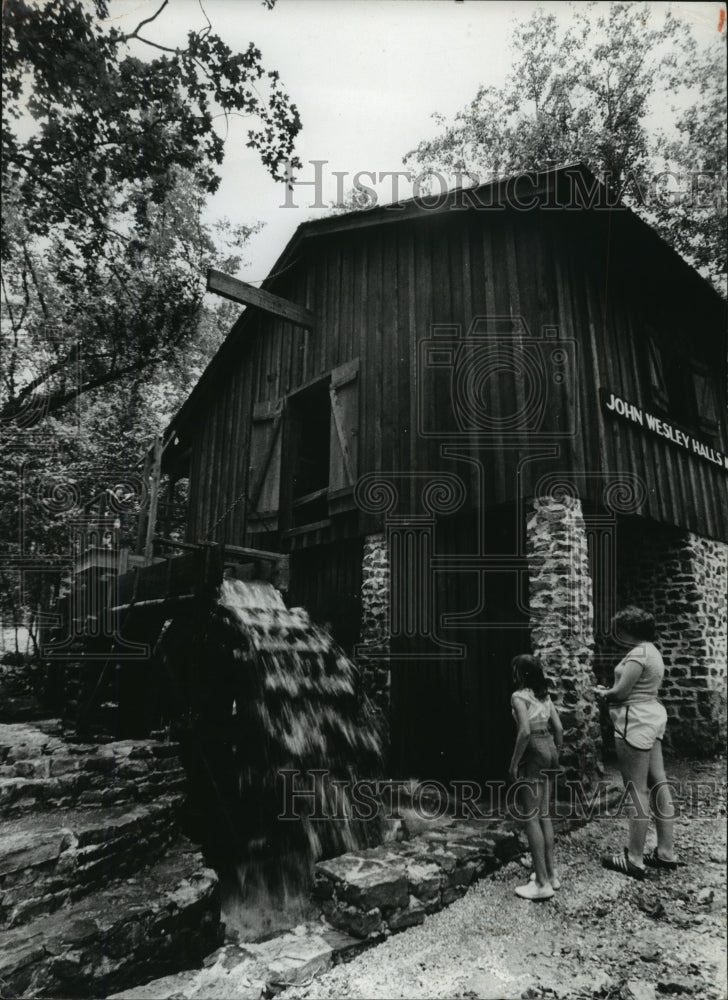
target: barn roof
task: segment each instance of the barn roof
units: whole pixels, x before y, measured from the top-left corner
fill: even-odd
[[[580,210],[588,212],[596,206],[611,213],[612,219],[620,218],[622,230],[626,227],[630,240],[641,243],[641,253],[650,253],[661,257],[663,266],[677,274],[694,289],[694,293],[724,309],[725,302],[713,286],[690,265],[646,222],[625,205],[610,205],[607,188],[586,165],[576,162],[491,180],[470,189],[459,188],[431,197],[421,196],[394,203],[308,221],[300,224],[260,287],[273,292],[277,277],[296,262],[301,251],[308,241],[334,234],[440,216],[457,209],[461,215],[490,208],[510,207],[522,211],[541,203],[542,199],[550,198],[549,207],[564,208],[575,203]],[[227,370],[226,365],[257,310],[246,307],[165,432],[165,439],[180,431],[192,421],[217,377]]]

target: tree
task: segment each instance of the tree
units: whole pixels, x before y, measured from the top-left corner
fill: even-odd
[[[726,37],[722,32],[708,50],[697,54],[693,62],[694,79],[693,98],[686,107],[676,110],[675,135],[659,134],[658,149],[672,183],[670,192],[655,204],[655,223],[663,234],[683,255],[710,277],[714,285],[725,293],[725,283],[728,261],[726,250],[726,107],[728,100],[726,81]]]
[[[216,119],[238,113],[255,118],[248,140],[275,179],[286,179],[300,120],[273,72],[266,72],[256,47],[234,54],[210,27],[189,34],[185,49],[172,50],[146,37],[168,0],[127,35],[105,22],[107,0],[6,0],[3,11],[4,80],[2,298],[3,341],[0,359],[0,436],[6,446],[0,483],[0,528],[6,554],[48,559],[68,552],[69,532],[87,504],[99,491],[118,485],[120,522],[133,518],[139,467],[151,437],[162,429],[195,382],[231,324],[232,303],[204,304],[204,275],[209,266],[235,272],[246,242],[258,225],[204,224],[205,197],[217,187],[216,169],[224,154],[224,136],[216,130]],[[36,608],[48,605],[47,587],[59,578],[50,561],[47,572],[1,574],[0,615],[32,623]],[[36,121],[28,135],[26,108]],[[138,56],[145,48],[154,56],[145,60]]]
[[[139,190],[153,203],[162,205],[174,180],[173,166],[192,172],[202,191],[213,192],[220,182],[215,170],[224,156],[224,136],[216,128],[216,118],[239,115],[256,119],[247,140],[275,179],[285,180],[288,164],[299,166],[292,147],[301,126],[297,110],[280,87],[278,73],[264,70],[261,52],[251,43],[243,53],[235,53],[208,26],[189,33],[186,48],[173,49],[145,36],[170,0],[163,0],[156,12],[125,34],[108,21],[108,0],[52,0],[30,3],[25,0],[6,0],[3,6],[3,179],[12,183],[31,234],[59,232],[93,255],[119,234],[109,227],[109,214],[135,206],[140,211]],[[28,110],[36,122],[32,134],[23,139],[17,126]],[[135,52],[145,50],[161,53],[143,61]]]
[[[164,365],[157,365],[152,378],[149,369],[137,364],[107,382],[74,397],[75,406],[59,406],[50,414],[34,412],[32,407],[18,413],[6,439],[0,467],[0,533],[3,555],[12,557],[0,569],[0,625],[13,625],[17,634],[19,627],[27,628],[32,646],[37,650],[38,631],[44,613],[67,582],[68,566],[58,567],[54,559],[69,556],[88,503],[105,492],[114,495],[113,510],[118,524],[113,537],[121,544],[134,546],[140,506],[144,499],[143,460],[152,439],[164,429],[228,331],[238,307],[222,300],[211,308],[201,305],[197,310],[190,338]],[[28,573],[13,568],[13,557],[27,557],[44,567]],[[46,302],[47,309],[56,308],[56,290],[46,266],[42,276],[51,290]],[[69,293],[67,322],[71,322],[79,302]],[[28,359],[19,365],[37,364],[38,347],[27,349]],[[236,258],[220,259],[219,255],[210,259],[235,271]],[[61,369],[56,377],[67,378]]]
[[[726,258],[716,234],[705,235],[715,222],[694,217],[685,227],[686,200],[670,199],[667,205],[661,185],[654,184],[654,175],[665,169],[664,155],[681,153],[684,163],[690,162],[685,141],[698,133],[706,147],[706,169],[722,170],[725,157],[725,114],[717,94],[725,78],[725,50],[719,41],[714,59],[697,60],[697,46],[686,24],[644,3],[579,4],[566,23],[539,9],[528,20],[517,23],[512,37],[513,68],[502,86],[482,87],[473,101],[450,122],[437,115],[438,135],[422,142],[404,158],[425,173],[432,170],[470,172],[480,180],[576,161],[585,163],[605,182],[613,200],[624,202],[644,214],[695,263],[715,274]],[[677,121],[684,145],[672,145],[650,120],[667,93],[689,99],[698,71],[702,101],[692,102]],[[725,172],[716,181],[724,188]]]
[[[4,399],[0,401],[0,421],[28,424],[58,413],[77,397],[168,362],[194,338],[204,292],[206,266],[232,267],[214,248],[219,235],[200,223],[205,197],[218,186],[216,170],[224,155],[224,136],[216,130],[216,118],[237,114],[255,118],[247,140],[276,180],[284,180],[298,163],[291,150],[301,124],[297,110],[281,90],[277,72],[264,70],[260,53],[252,44],[242,53],[234,53],[208,26],[188,35],[186,48],[170,49],[146,36],[170,0],[162,0],[157,10],[126,35],[107,20],[108,0],[7,0],[3,9],[3,240],[3,321],[6,333],[0,373]],[[241,227],[237,233],[227,232],[233,243],[244,241],[256,227]],[[146,49],[155,55],[145,61],[135,53]],[[27,135],[27,109],[35,121]]]
[[[5,340],[0,369],[5,401],[0,408],[0,421],[27,427],[60,412],[75,400],[102,387],[158,370],[162,364],[176,366],[180,353],[194,346],[202,313],[205,272],[209,266],[235,271],[243,245],[258,226],[203,225],[204,194],[190,176],[175,168],[163,202],[145,201],[142,211],[116,212],[114,219],[127,230],[113,253],[91,257],[60,235],[36,240],[28,231],[20,197],[12,191],[4,192],[6,242],[11,249],[2,274],[2,299]]]

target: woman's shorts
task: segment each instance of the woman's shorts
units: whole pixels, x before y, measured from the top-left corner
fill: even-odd
[[[542,771],[554,770],[558,768],[558,751],[551,734],[547,732],[541,733],[531,733],[527,747],[523,755],[519,768],[519,778],[530,780],[544,780],[545,776]]]
[[[667,714],[663,705],[655,700],[610,707],[610,716],[614,729],[616,738],[624,740],[631,747],[642,750],[651,750],[657,740],[661,740],[664,736],[667,720]]]

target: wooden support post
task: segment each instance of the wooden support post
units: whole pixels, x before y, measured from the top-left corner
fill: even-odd
[[[153,556],[153,544],[156,527],[157,514],[159,499],[161,472],[161,465],[163,449],[161,436],[157,436],[153,445],[150,474],[151,479],[150,490],[150,496],[147,515],[146,534],[144,553],[144,557],[147,564],[151,563]]]
[[[140,512],[137,529],[137,536],[134,550],[135,554],[139,556],[144,554],[149,522],[149,503]],[[142,480],[146,488],[149,489],[149,480],[152,464],[152,448],[145,454],[144,465],[142,475]]]

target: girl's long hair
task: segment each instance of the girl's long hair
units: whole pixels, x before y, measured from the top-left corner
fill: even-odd
[[[529,654],[520,654],[513,658],[511,665],[513,672],[514,683],[518,686],[531,689],[538,700],[545,700],[548,695],[548,685],[541,662],[537,657]]]

